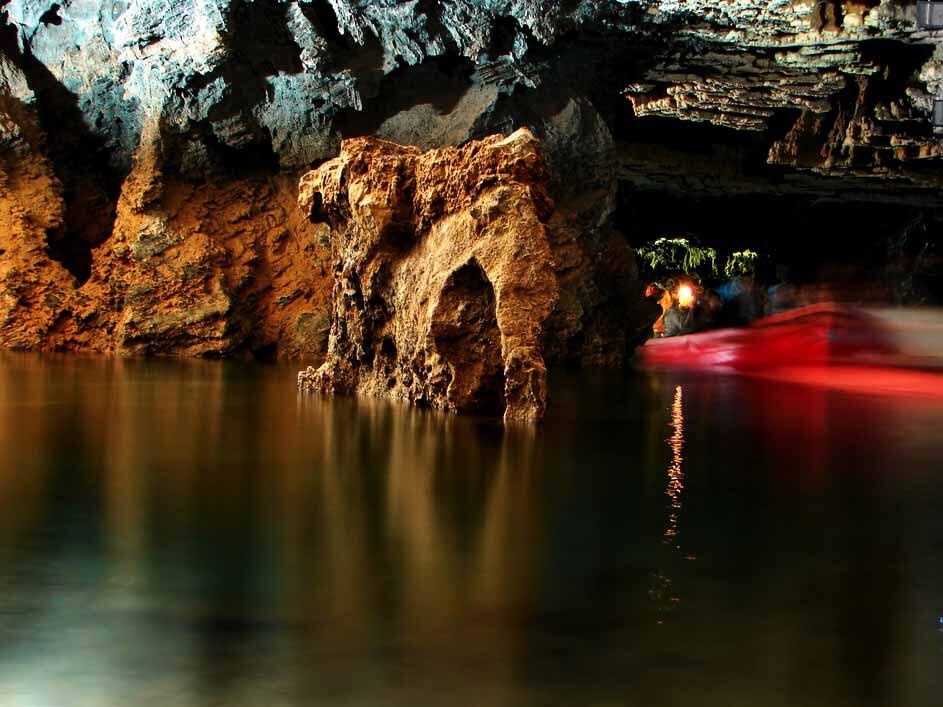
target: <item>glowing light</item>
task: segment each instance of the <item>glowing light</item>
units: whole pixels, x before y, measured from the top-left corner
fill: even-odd
[[[693,288],[687,284],[683,284],[678,288],[677,295],[679,305],[685,308],[689,307],[693,304],[695,296]]]

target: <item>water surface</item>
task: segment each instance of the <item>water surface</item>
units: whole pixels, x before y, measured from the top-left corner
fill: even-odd
[[[550,414],[543,427],[506,429],[490,420],[455,417],[377,401],[297,396],[293,368],[210,362],[137,361],[0,355],[0,704],[17,706],[432,705],[718,705],[939,705],[943,691],[943,406],[927,400],[865,395],[724,377],[558,375],[553,381]]]

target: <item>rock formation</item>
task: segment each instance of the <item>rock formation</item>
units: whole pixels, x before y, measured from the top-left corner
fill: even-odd
[[[619,366],[650,316],[640,296],[631,244],[647,237],[652,223],[677,209],[652,196],[677,195],[693,210],[715,209],[718,198],[787,196],[819,202],[907,205],[898,220],[932,236],[938,220],[926,211],[939,207],[943,151],[928,122],[933,97],[943,92],[943,34],[917,30],[911,0],[552,0],[388,0],[134,0],[10,0],[0,8],[0,346],[208,356],[255,355],[321,360],[338,306],[326,226],[307,222],[294,206],[299,175],[338,155],[344,138],[371,136],[426,150],[453,147],[527,127],[540,142],[554,211],[538,211],[552,257],[554,307],[540,322],[537,348],[545,361]],[[453,297],[466,298],[474,267],[452,283]],[[479,382],[497,375],[494,360],[475,373]],[[458,321],[438,332],[441,340],[457,337]],[[457,384],[451,407],[485,405],[462,400]],[[499,287],[479,262],[500,307]],[[424,235],[431,225],[409,222]],[[403,163],[424,163],[418,152]]]
[[[318,358],[324,349],[329,321],[328,307],[330,276],[327,267],[326,233],[301,218],[294,203],[296,177],[291,174],[234,176],[230,173],[202,172],[197,180],[173,171],[157,138],[139,148],[119,198],[113,236],[94,253],[90,279],[75,291],[69,311],[72,327],[49,343],[58,348],[89,348],[135,354],[172,354],[196,356],[229,356],[241,351],[292,358]]]
[[[47,255],[47,245],[62,227],[64,210],[61,186],[46,155],[45,140],[32,105],[33,95],[22,73],[5,58],[0,57],[0,346],[11,348],[41,348],[47,332],[59,326],[61,307],[72,291],[72,276],[59,264]]]
[[[583,93],[591,92],[600,72],[587,73],[587,52],[616,64],[618,79],[639,115],[659,115],[711,122],[741,130],[762,130],[777,116],[793,120],[794,136],[772,150],[771,159],[809,168],[882,171],[940,154],[926,127],[931,98],[943,88],[943,54],[936,50],[938,36],[916,28],[914,3],[901,0],[736,0],[730,3],[713,0],[582,0],[578,2],[419,0],[396,2],[237,0],[144,0],[137,2],[10,0],[3,9],[13,37],[9,51],[21,52],[29,65],[27,75],[48,106],[72,96],[69,121],[79,118],[116,166],[128,166],[149,120],[159,117],[171,131],[192,135],[202,132],[234,150],[264,143],[283,167],[298,168],[336,154],[341,137],[354,129],[428,148],[493,132],[487,117],[512,100],[516,89],[534,89],[553,77],[559,62],[583,69]],[[801,132],[806,149],[815,140],[825,151],[814,164],[791,148]]]
[[[506,138],[494,137],[462,147],[422,151],[375,139],[363,138],[344,141],[339,155],[303,177],[299,191],[299,206],[314,219],[325,219],[331,224],[334,277],[333,318],[327,360],[318,370],[310,368],[299,376],[300,386],[327,392],[357,392],[389,396],[457,411],[502,412],[505,419],[532,420],[542,417],[546,404],[546,368],[540,339],[558,295],[547,226],[551,205],[545,189],[547,177],[536,139],[524,129]]]
[[[242,351],[293,358],[319,358],[326,347],[330,280],[326,232],[302,219],[295,206],[296,178],[291,174],[244,176],[202,174],[198,181],[168,171],[157,137],[141,147],[119,197],[113,235],[92,253],[90,278],[83,283],[50,256],[63,227],[62,187],[43,153],[43,139],[28,109],[15,104],[3,107],[4,142],[0,149],[0,280],[3,284],[0,342],[4,347],[52,350],[88,350],[128,354],[231,355]]]

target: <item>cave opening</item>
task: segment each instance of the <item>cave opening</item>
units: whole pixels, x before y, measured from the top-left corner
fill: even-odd
[[[453,272],[447,279],[434,314],[431,332],[438,353],[449,366],[452,376],[448,388],[448,400],[454,409],[492,415],[502,414],[505,408],[504,367],[501,338],[496,315],[496,300],[494,288],[483,269],[473,258]]]
[[[634,247],[662,237],[682,237],[727,254],[748,249],[758,252],[757,277],[770,284],[785,274],[798,285],[825,285],[839,297],[875,304],[926,305],[943,304],[943,282],[939,244],[943,239],[943,201],[935,191],[900,183],[892,187],[789,169],[766,163],[768,145],[795,116],[773,121],[767,133],[749,134],[705,124],[662,118],[636,119],[620,131],[619,185],[615,224]]]

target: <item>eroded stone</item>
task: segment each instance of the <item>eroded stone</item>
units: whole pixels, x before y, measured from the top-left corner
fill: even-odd
[[[506,138],[495,136],[462,147],[425,151],[367,138],[344,141],[340,156],[302,177],[298,204],[313,220],[325,219],[331,224],[334,271],[333,318],[327,360],[319,369],[310,368],[298,376],[301,388],[333,393],[359,393],[392,397],[455,411],[500,412],[506,420],[538,420],[546,410],[546,373],[541,336],[558,294],[546,222],[552,207],[546,192],[547,174],[536,138],[524,129]]]

